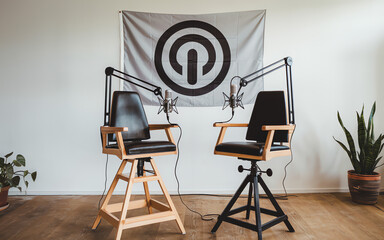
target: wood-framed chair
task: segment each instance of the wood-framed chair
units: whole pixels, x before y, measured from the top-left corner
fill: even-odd
[[[263,231],[283,221],[290,232],[294,232],[294,229],[288,220],[288,216],[283,211],[261,177],[261,173],[267,173],[268,177],[272,175],[271,169],[262,172],[257,164],[258,161],[266,161],[276,157],[291,155],[291,138],[296,125],[287,122],[287,114],[284,91],[261,91],[258,95],[256,100],[249,124],[215,123],[213,127],[221,127],[220,133],[215,148],[214,154],[228,156],[236,157],[241,160],[251,161],[251,169],[245,169],[240,165],[238,169],[240,173],[245,170],[250,171],[232,198],[219,217],[217,222],[211,231],[213,234],[217,231],[223,221],[256,231],[258,234],[258,239],[261,240]],[[238,142],[223,142],[226,130],[230,127],[247,127],[246,141]],[[259,196],[259,183],[276,210],[265,209],[260,207]],[[247,205],[232,210],[232,208],[242,192],[249,183],[248,198]],[[249,219],[251,210],[255,212],[256,224],[252,224],[232,217],[230,216],[244,211],[246,211],[245,219]],[[264,224],[261,223],[261,213],[275,216],[276,218]],[[252,207],[252,194],[254,192],[254,204]]]
[[[102,218],[109,222],[113,227],[117,229],[116,240],[121,239],[122,231],[125,229],[161,222],[175,220],[179,229],[183,235],[186,233],[182,222],[175,207],[152,157],[157,156],[175,154],[178,152],[170,129],[177,126],[166,124],[148,124],[146,116],[141,101],[140,97],[136,92],[116,91],[113,95],[110,119],[110,126],[103,126],[100,128],[102,137],[102,153],[115,155],[120,158],[122,162],[107,193],[92,227],[93,231],[97,228]],[[114,190],[119,180],[127,181],[127,186],[124,201],[120,203],[108,204],[111,198]],[[148,186],[148,181],[156,181],[158,182],[167,202],[166,204],[151,198]],[[132,189],[134,183],[143,183],[145,198],[142,200],[130,201]],[[154,141],[150,140],[150,130],[164,130],[169,141]],[[138,208],[147,208],[149,214],[126,218],[128,210],[136,209]],[[131,164],[130,173],[126,175],[123,171],[129,161]],[[151,166],[152,170],[144,168],[145,162],[149,162]],[[120,218],[115,215],[117,212],[121,213]]]

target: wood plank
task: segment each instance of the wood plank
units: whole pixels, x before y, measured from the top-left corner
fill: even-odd
[[[154,208],[160,211],[167,211],[171,210],[170,207],[163,203],[154,199],[150,199],[150,205]]]
[[[174,220],[176,219],[175,214],[171,211],[165,211],[167,212],[162,212],[144,215],[135,217],[131,217],[126,219],[123,222],[123,229],[125,229],[142,226],[150,224],[162,222],[167,221]]]
[[[157,181],[159,178],[158,176],[154,175],[150,176],[136,177],[133,180],[134,183],[143,182],[153,181]]]
[[[118,227],[119,223],[119,219],[115,216],[109,213],[104,211],[105,210],[101,210],[100,212],[100,216],[101,215],[103,219],[107,220],[110,224],[116,228]]]
[[[264,125],[262,126],[262,130],[266,131],[273,130],[293,130],[295,129],[295,125],[294,124],[291,124],[287,125]]]
[[[128,206],[128,210],[136,209],[141,208],[147,207],[147,203],[146,200],[133,200],[135,201],[130,201]],[[110,213],[119,212],[123,211],[122,210],[123,203],[121,201],[120,203],[116,203],[108,205],[105,208],[106,211]]]
[[[104,133],[114,133],[119,132],[128,131],[128,127],[113,127],[105,126],[101,126],[100,129],[101,132]]]
[[[384,212],[378,208],[384,209],[384,195],[379,196],[378,205],[360,205],[352,202],[348,193],[329,193],[325,194],[297,194],[286,200],[277,200],[297,232],[292,233],[287,232],[284,224],[279,224],[263,232],[263,239],[270,240],[290,240],[331,239],[345,240],[356,239],[381,239],[384,234]],[[75,239],[88,240],[106,240],[115,238],[116,230],[106,221],[102,221],[97,230],[91,231],[91,225],[98,211],[97,206],[100,196],[9,196],[10,206],[7,210],[0,212],[0,239],[14,240],[35,239],[52,239],[71,240]],[[240,240],[257,239],[255,232],[226,223],[222,224],[215,235],[211,235],[210,231],[216,221],[202,221],[199,216],[188,211],[182,204],[178,196],[171,196],[186,229],[186,235],[179,234],[176,222],[172,221],[134,228],[122,232],[122,239],[138,240],[147,239],[163,240],[200,239],[208,239],[223,240],[236,239]],[[212,213],[221,213],[231,197],[193,196],[183,196],[184,202],[193,209],[203,214]],[[260,199],[261,207],[272,209],[271,205],[267,199]],[[122,201],[125,196],[115,195],[111,198],[112,203]],[[234,207],[238,207],[246,204],[246,198],[240,198]],[[141,209],[133,210],[134,215],[139,214],[147,214],[147,209]],[[233,216],[243,221],[246,215],[242,213]],[[271,219],[263,214],[262,219],[263,223]],[[134,201],[145,196],[133,195]],[[249,222],[254,222],[255,218],[252,213]],[[159,201],[161,196],[151,196]]]
[[[120,173],[122,174],[118,174],[117,177],[119,179],[123,180],[127,182],[129,182],[129,174],[125,173]]]

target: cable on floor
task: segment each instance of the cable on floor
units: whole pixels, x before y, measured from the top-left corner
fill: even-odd
[[[167,114],[167,119],[168,123],[172,125],[176,125],[179,129],[180,133],[177,143],[176,148],[177,146],[177,157],[174,169],[174,174],[177,184],[177,194],[179,197],[183,205],[191,212],[196,214],[200,216],[201,220],[206,221],[211,221],[215,219],[214,217],[209,217],[212,216],[218,216],[221,214],[204,214],[204,215],[197,211],[189,207],[184,201],[182,197],[182,194],[180,194],[180,183],[177,174],[177,168],[179,160],[180,155],[179,146],[180,141],[182,136],[182,128],[177,124],[172,123],[169,121],[169,117]]]

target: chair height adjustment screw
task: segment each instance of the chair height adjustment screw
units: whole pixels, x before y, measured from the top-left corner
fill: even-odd
[[[271,169],[270,168],[266,170],[267,177],[268,175],[269,177],[272,176],[273,173]]]
[[[250,171],[250,169],[246,169],[241,165],[239,165],[238,168],[238,170],[240,173],[244,171],[245,170],[246,171]]]

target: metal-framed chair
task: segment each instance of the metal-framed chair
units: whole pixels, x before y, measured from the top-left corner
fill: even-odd
[[[250,172],[246,177],[232,198],[219,217],[217,222],[211,231],[213,234],[217,231],[223,221],[256,231],[258,234],[258,239],[261,240],[263,231],[279,223],[284,222],[290,232],[294,232],[294,229],[290,223],[287,216],[283,211],[261,177],[261,173],[267,173],[268,177],[272,175],[272,170],[262,171],[257,164],[258,161],[266,161],[276,157],[291,155],[291,138],[296,125],[287,122],[287,114],[284,91],[261,91],[258,95],[256,100],[249,124],[215,123],[213,127],[222,127],[215,147],[214,154],[236,157],[241,160],[251,161],[251,169],[245,169],[240,165],[238,169],[240,173],[246,170]],[[246,141],[236,142],[223,142],[226,130],[230,127],[247,127]],[[259,194],[259,183],[276,210],[265,209],[260,207]],[[232,208],[242,192],[249,183],[248,198],[247,205],[232,210]],[[233,215],[244,211],[246,212],[246,219],[249,219],[251,210],[255,212],[256,224],[252,224],[232,217]],[[274,219],[264,224],[261,223],[261,213],[275,216]],[[252,194],[254,192],[254,204],[252,207]]]

